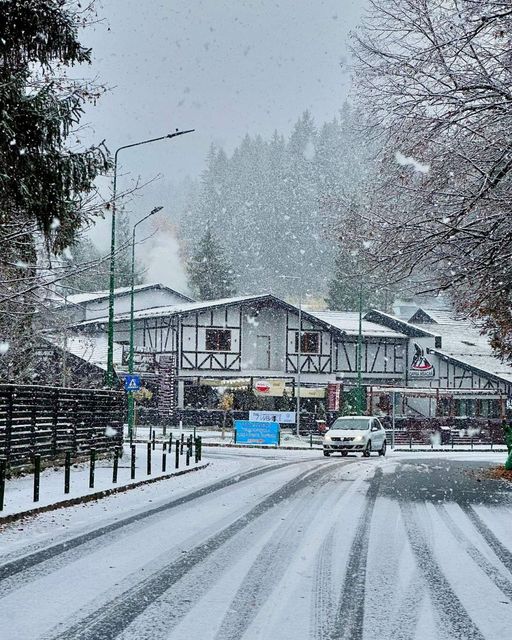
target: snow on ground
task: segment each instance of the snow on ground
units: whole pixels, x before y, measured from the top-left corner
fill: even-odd
[[[151,452],[151,475],[147,475],[147,446],[143,444],[136,444],[136,479],[131,480],[131,463],[130,448],[125,446],[122,458],[119,459],[117,484],[113,484],[113,463],[111,459],[97,459],[95,467],[95,477],[94,488],[89,488],[89,463],[80,463],[72,466],[70,478],[70,494],[64,494],[64,470],[63,466],[46,468],[41,472],[40,483],[40,494],[38,503],[33,501],[33,485],[34,479],[32,474],[10,478],[6,482],[4,510],[0,512],[0,517],[52,504],[69,499],[75,498],[135,483],[186,469],[185,452],[180,457],[180,464],[179,469],[175,470],[174,445],[170,456],[167,452],[166,467],[166,473],[162,472],[162,445],[157,446],[155,450]],[[196,466],[194,456],[190,460],[189,468]]]
[[[324,457],[317,451],[206,449],[204,459],[212,464],[203,471],[141,487],[92,503],[43,514],[2,531],[0,552],[0,628],[9,640],[36,638],[183,640],[190,637],[205,640],[339,640],[400,640],[491,640],[507,636],[512,622],[512,487],[486,478],[481,469],[503,462],[503,453],[392,453],[388,458]]]

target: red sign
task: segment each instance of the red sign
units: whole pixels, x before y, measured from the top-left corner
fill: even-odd
[[[327,411],[338,411],[340,407],[341,384],[337,383],[328,383],[327,388]]]
[[[255,385],[255,389],[260,392],[263,393],[270,391],[271,387],[270,383],[266,381],[257,381]]]

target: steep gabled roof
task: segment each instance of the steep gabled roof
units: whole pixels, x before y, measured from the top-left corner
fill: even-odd
[[[86,292],[70,295],[66,297],[66,303],[69,305],[78,305],[93,301],[95,302],[105,300],[109,298],[109,290],[102,290],[104,291]],[[179,297],[184,301],[193,302],[191,298],[167,286],[157,283],[151,284],[143,284],[134,286],[134,291],[137,292],[148,290],[158,290],[167,291]],[[131,291],[131,287],[121,287],[114,290],[115,297],[129,294]]]

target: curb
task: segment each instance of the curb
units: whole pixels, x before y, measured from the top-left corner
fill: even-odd
[[[428,447],[424,448],[416,448],[412,449],[406,448],[397,448],[391,449],[391,446],[389,450],[396,452],[412,453],[417,452],[426,452],[449,453],[465,452],[476,453],[483,452],[502,453],[506,453],[506,449],[493,449],[489,448],[485,449],[473,449],[469,448],[461,449],[446,449],[432,448],[434,449]]]
[[[132,489],[145,485],[152,484],[159,481],[168,479],[204,469],[209,466],[210,462],[203,465],[183,470],[173,473],[135,482],[131,484],[115,487],[83,496],[79,496],[47,505],[20,512],[15,513],[0,517],[0,526],[11,523],[24,518],[34,516],[46,512],[53,511],[58,509],[94,501],[119,493],[123,493]]]

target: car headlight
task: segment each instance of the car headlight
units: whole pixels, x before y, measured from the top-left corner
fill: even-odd
[[[357,436],[354,438],[354,442],[362,442],[364,440],[364,436]]]
[[[329,440],[330,442],[331,438],[331,435],[328,433],[327,432],[324,436],[324,440]]]

